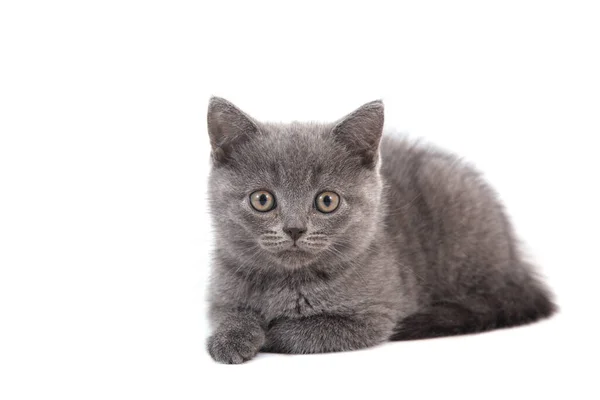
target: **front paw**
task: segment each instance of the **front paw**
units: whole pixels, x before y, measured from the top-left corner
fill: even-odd
[[[252,358],[256,355],[266,340],[262,329],[251,330],[231,329],[215,332],[208,340],[207,345],[209,353],[214,360],[221,363],[230,364],[239,364]]]

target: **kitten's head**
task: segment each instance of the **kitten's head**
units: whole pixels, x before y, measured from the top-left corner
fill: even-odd
[[[383,104],[379,101],[368,103],[336,122],[327,124],[307,123],[275,124],[258,122],[224,99],[212,97],[208,111],[208,128],[212,150],[213,166],[209,182],[210,207],[217,236],[217,251],[222,252],[237,264],[232,266],[243,272],[247,270],[286,270],[314,266],[324,271],[350,262],[372,242],[379,221],[382,186],[379,171],[379,146],[384,120]]]

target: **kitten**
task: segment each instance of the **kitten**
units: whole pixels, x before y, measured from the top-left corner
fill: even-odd
[[[382,137],[385,110],[381,101],[369,102],[337,122],[327,124],[307,123],[275,124],[258,122],[222,98],[212,98],[207,113],[213,165],[209,181],[210,205],[216,237],[210,293],[210,317],[214,331],[207,344],[210,355],[220,363],[242,363],[260,352],[309,353],[342,351],[364,348],[392,340],[407,340],[478,332],[529,323],[551,315],[555,309],[548,291],[536,276],[532,266],[522,259],[512,227],[495,194],[478,173],[452,155],[387,136]]]

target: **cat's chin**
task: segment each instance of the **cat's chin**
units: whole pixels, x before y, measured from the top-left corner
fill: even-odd
[[[276,253],[272,253],[272,255],[280,264],[286,268],[293,269],[297,269],[308,265],[312,263],[316,260],[317,255],[299,247],[294,246]]]

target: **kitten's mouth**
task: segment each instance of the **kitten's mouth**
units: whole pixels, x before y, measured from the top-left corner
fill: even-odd
[[[267,250],[278,262],[288,265],[300,266],[312,262],[320,251],[323,250],[321,246],[317,248],[317,246],[296,241],[294,242],[289,241],[285,244],[280,242],[275,245],[268,245],[262,244],[263,249]]]
[[[313,256],[312,252],[305,248],[298,245],[299,244],[295,244],[281,250],[277,254],[278,256],[286,259],[293,258],[307,258]]]
[[[312,256],[321,251],[325,246],[310,245],[296,242],[283,249],[278,252],[279,254],[299,256]]]
[[[284,253],[288,252],[296,254],[297,253],[309,253],[305,250],[307,249],[304,249],[295,244],[283,250],[279,253]]]
[[[314,245],[302,243],[293,243],[288,242],[287,245],[274,246],[269,248],[265,248],[270,254],[272,260],[279,264],[288,268],[296,269],[310,264],[316,261],[325,246],[318,247]]]

